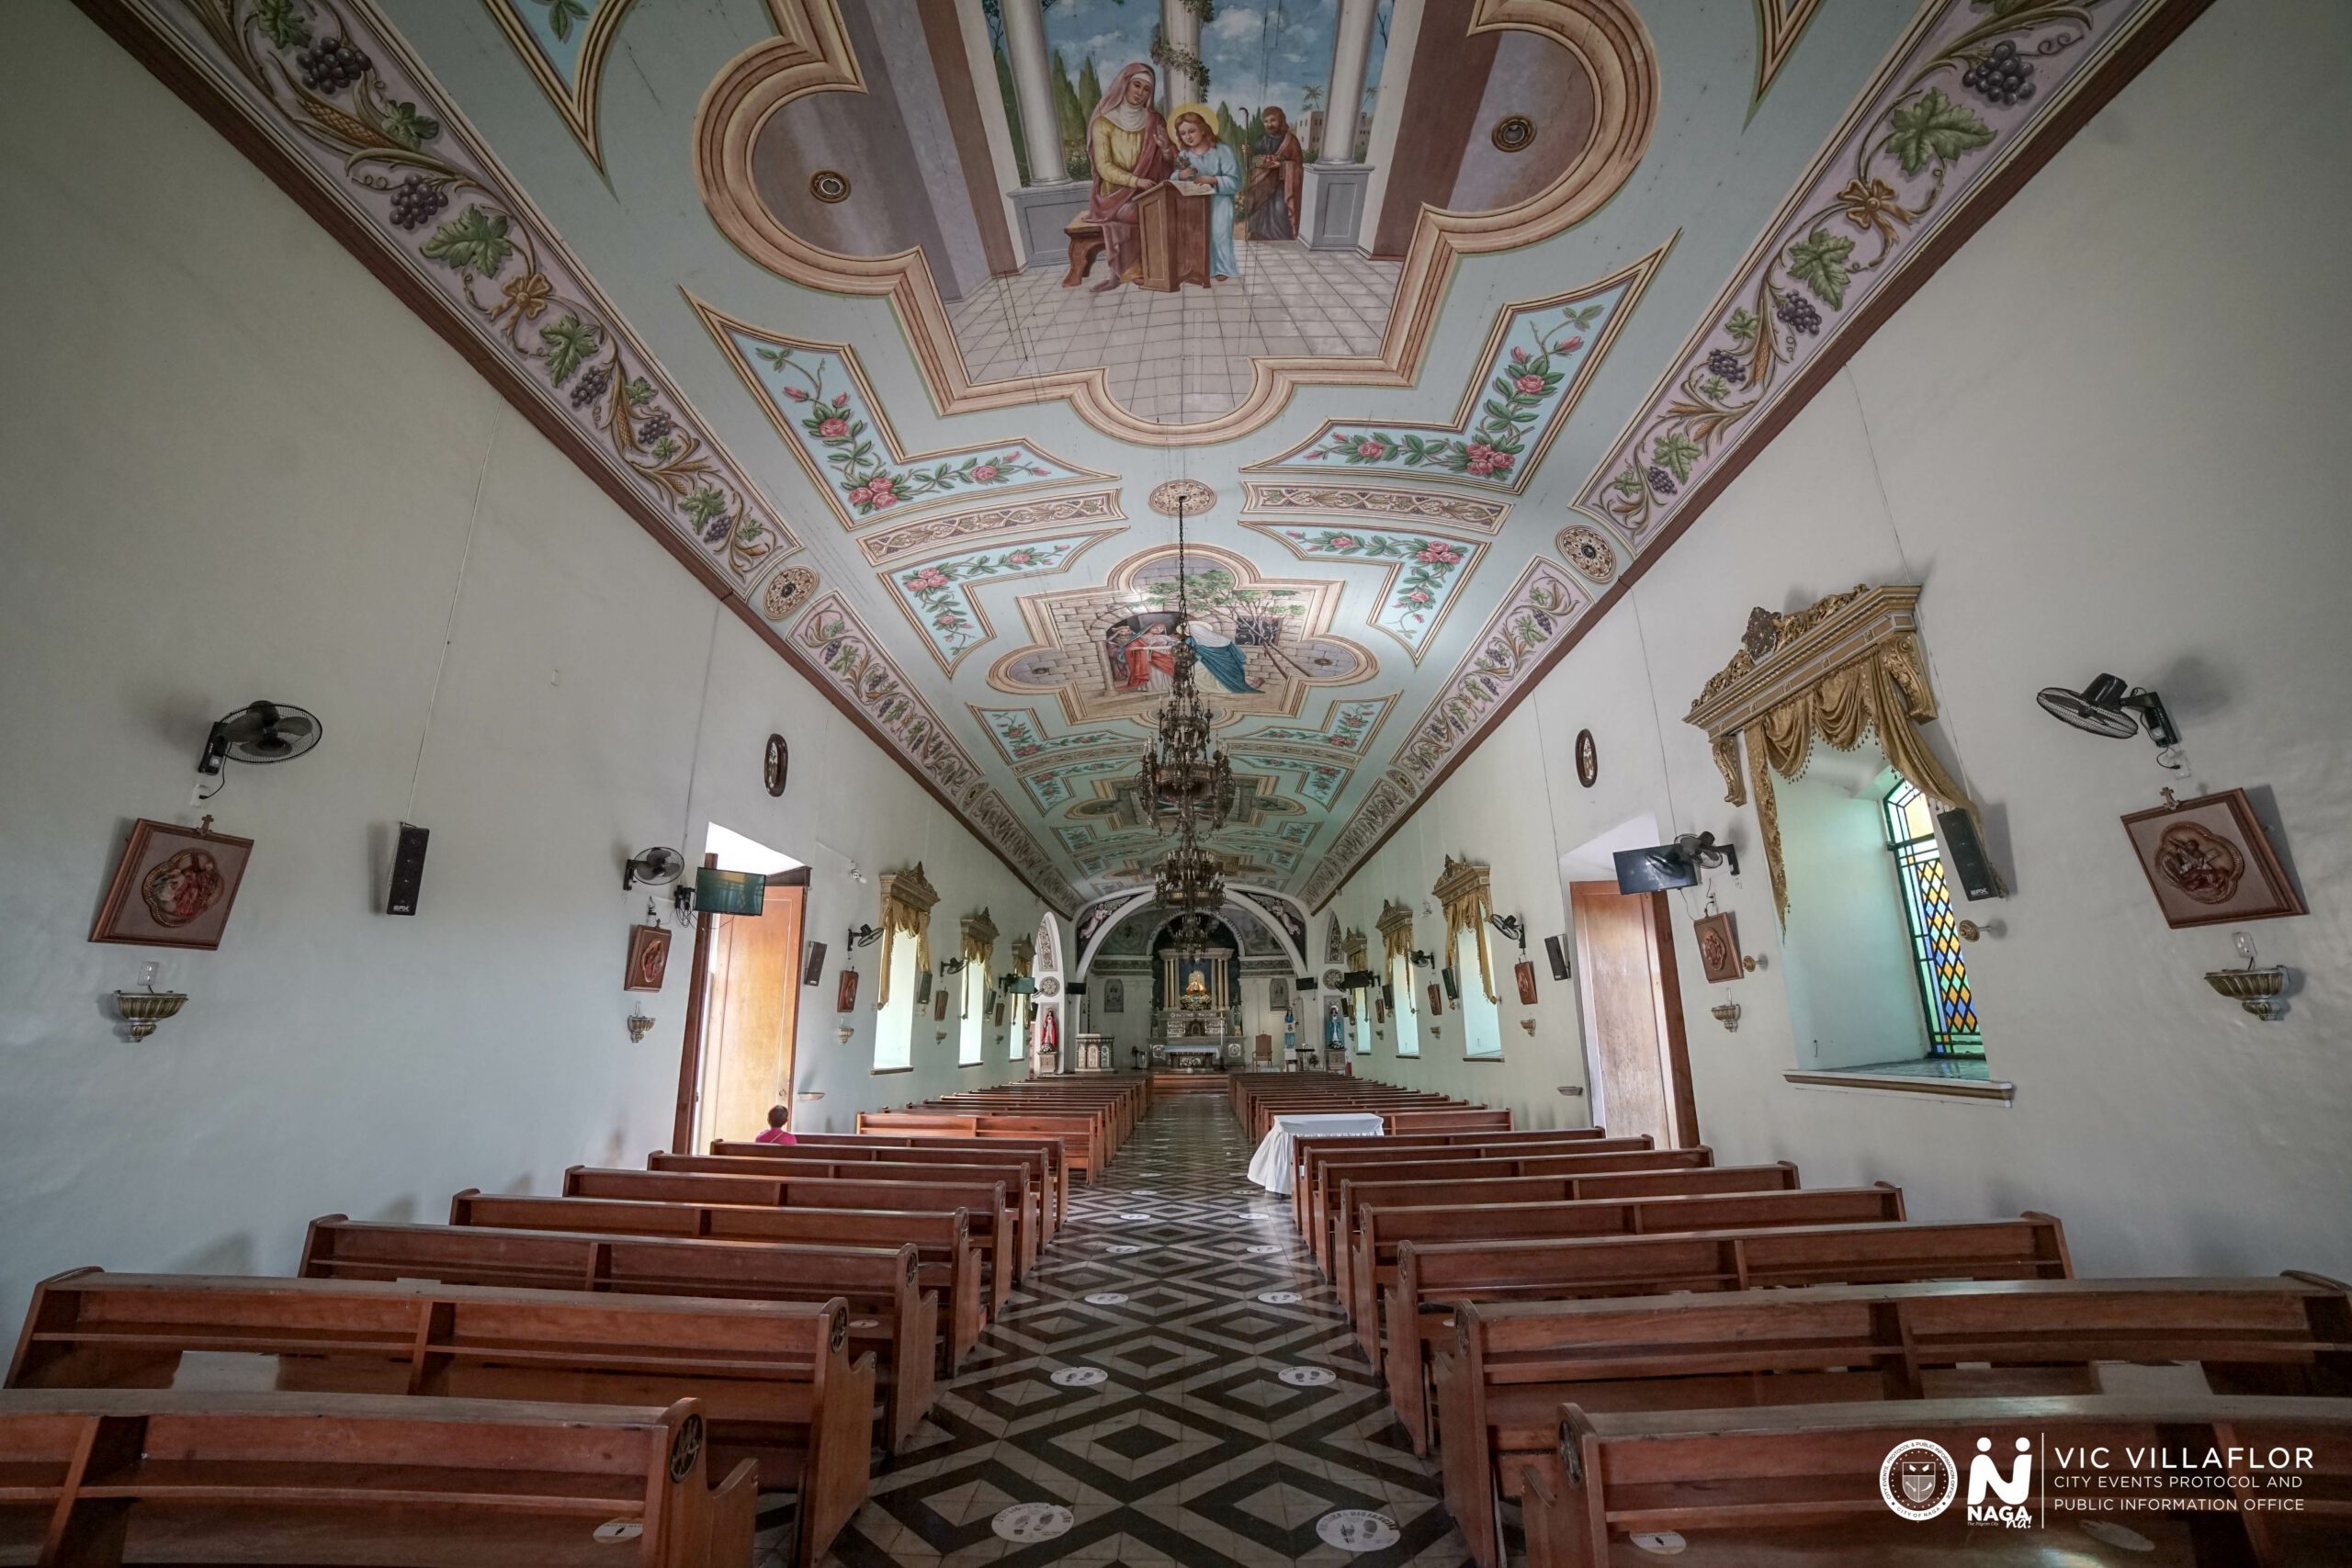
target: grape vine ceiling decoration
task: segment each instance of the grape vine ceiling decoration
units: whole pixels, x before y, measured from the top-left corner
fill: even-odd
[[[1033,179],[985,7],[861,0],[711,0],[646,21],[629,0],[79,0],[368,265],[679,561],[1049,900],[1068,910],[1148,864],[1155,840],[1111,759],[1133,759],[1177,640],[1168,521],[1121,498],[1178,482],[1224,498],[1194,525],[1194,655],[1253,804],[1229,853],[1276,887],[1327,900],[1890,310],[2199,8],[2203,0],[1943,0],[1833,9],[1803,0],[1681,13],[1662,45],[1626,0],[1479,0],[1398,8],[1367,68],[1363,161],[1307,171],[1295,241],[1237,234],[1239,276],[1164,291],[1102,283],[1108,263],[1069,243],[1091,170]],[[1544,87],[1542,134],[1516,154],[1488,145],[1489,115],[1441,133],[1406,110],[1462,70]],[[1147,49],[1158,6],[1047,7],[1048,44],[1104,84]],[[1325,12],[1294,6],[1316,59],[1336,59]],[[1241,80],[1213,28],[1193,47],[1221,84]],[[1317,232],[1348,179],[1359,231]],[[1262,131],[1258,105],[1227,98],[1238,145]],[[630,78],[597,85],[625,26]],[[844,175],[843,200],[809,195],[818,168]]]

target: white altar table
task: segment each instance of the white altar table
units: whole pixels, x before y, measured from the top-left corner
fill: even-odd
[[[1315,1113],[1276,1116],[1270,1130],[1254,1153],[1247,1174],[1252,1182],[1278,1195],[1289,1195],[1295,1188],[1295,1141],[1297,1136],[1380,1136],[1385,1128],[1382,1116],[1375,1113]]]

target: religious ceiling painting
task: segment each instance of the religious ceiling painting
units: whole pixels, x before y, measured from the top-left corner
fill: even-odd
[[[1002,442],[981,447],[916,453],[904,451],[850,347],[779,337],[728,318],[688,295],[689,300],[843,525],[854,529],[910,513],[991,495],[1111,476],[1076,468],[1023,441]]]
[[[896,758],[1048,903],[1067,911],[1149,874],[1161,848],[1131,783],[1146,726],[1189,639],[1248,805],[1217,849],[1255,886],[1323,903],[1905,295],[2200,10],[2200,0],[1937,0],[1826,8],[1806,0],[1693,8],[1656,0],[719,0],[662,9],[616,0],[80,0],[425,320],[674,558]],[[1139,545],[1121,496],[1173,484],[1227,500],[1187,509],[1190,626],[1179,632],[1173,524]],[[1117,170],[1163,169],[1161,195],[1118,184]]]
[[[1114,566],[1103,585],[1024,595],[1019,601],[1033,643],[1002,657],[989,671],[989,685],[1010,695],[1052,694],[1072,725],[1146,716],[1170,686],[1178,644],[1178,554],[1172,547],[1143,552]],[[1341,587],[1329,579],[1261,578],[1252,561],[1229,551],[1202,547],[1189,552],[1182,587],[1190,616],[1181,635],[1199,660],[1203,687],[1222,720],[1260,714],[1295,716],[1311,688],[1368,681],[1379,671],[1376,660],[1361,645],[1329,635]]]
[[[1320,466],[1406,477],[1437,478],[1515,493],[1523,491],[1653,274],[1665,258],[1671,242],[1613,276],[1579,290],[1513,307],[1498,317],[1453,418],[1442,423],[1328,421],[1309,440],[1252,468],[1251,472]]]
[[[1626,0],[1486,0],[1396,12],[1387,0],[1272,6],[1076,3],[908,6],[899,0],[770,0],[778,35],[730,61],[705,93],[695,128],[698,182],[713,220],[741,252],[795,283],[840,293],[888,296],[940,407],[952,413],[1066,397],[1085,419],[1114,435],[1219,439],[1255,428],[1279,412],[1292,387],[1335,379],[1404,387],[1415,377],[1457,258],[1535,243],[1592,214],[1633,173],[1657,117],[1657,69],[1649,38]]]

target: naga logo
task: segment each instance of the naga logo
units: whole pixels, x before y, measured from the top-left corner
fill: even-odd
[[[2016,1455],[2009,1473],[2005,1479],[1992,1452],[1992,1438],[1979,1438],[1970,1466],[1966,1503],[1968,1522],[1974,1524],[1998,1524],[2025,1529],[2033,1524],[2031,1510],[2026,1506],[2030,1491],[2033,1459],[2030,1439],[2021,1437],[2015,1439]],[[1987,1502],[1988,1491],[1995,1501]]]
[[[1958,1493],[1960,1472],[1950,1453],[1934,1441],[1911,1438],[1891,1450],[1881,1467],[1879,1480],[1883,1499],[1900,1517],[1918,1523],[1933,1519],[1949,1508]]]

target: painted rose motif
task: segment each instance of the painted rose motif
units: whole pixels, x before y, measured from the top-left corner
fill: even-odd
[[[818,433],[821,438],[830,440],[846,436],[849,433],[849,422],[842,417],[831,417],[820,420],[818,426]]]

